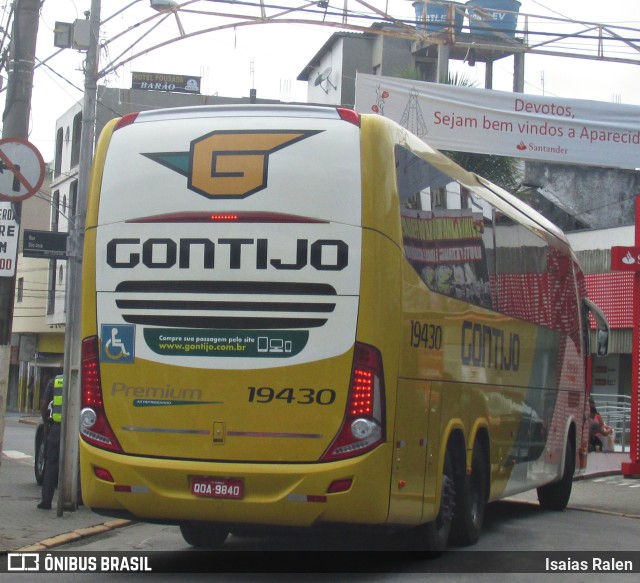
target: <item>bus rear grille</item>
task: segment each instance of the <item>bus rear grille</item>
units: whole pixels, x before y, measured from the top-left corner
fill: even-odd
[[[321,315],[333,312],[335,308],[336,290],[328,284],[272,282],[206,281],[123,281],[116,288],[116,305],[122,312],[123,319],[129,323],[154,326],[202,328],[249,329],[305,329],[323,326],[328,320]]]

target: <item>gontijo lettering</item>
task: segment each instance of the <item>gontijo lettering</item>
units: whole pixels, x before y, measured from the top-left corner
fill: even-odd
[[[461,333],[461,359],[463,365],[504,370],[518,371],[520,362],[520,336],[516,333],[507,333],[499,328],[465,320],[462,324]]]
[[[148,268],[166,269],[177,265],[179,269],[199,268],[214,269],[217,261],[224,260],[230,269],[239,269],[246,267],[245,262],[250,262],[259,270],[270,268],[281,270],[300,270],[309,265],[319,271],[341,271],[349,264],[349,247],[343,240],[322,239],[311,242],[306,239],[298,239],[289,259],[269,256],[269,243],[267,239],[237,238],[220,238],[215,241],[207,238],[188,239],[152,238],[143,242],[137,238],[117,238],[109,241],[106,248],[107,264],[113,268],[130,269],[142,264]],[[199,249],[203,258],[201,266],[191,266],[191,251],[195,246]]]

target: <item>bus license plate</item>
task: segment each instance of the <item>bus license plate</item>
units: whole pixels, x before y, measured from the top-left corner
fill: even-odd
[[[242,499],[244,494],[244,485],[242,479],[232,478],[221,478],[201,476],[194,476],[191,480],[191,493],[197,496],[204,497],[230,499]]]

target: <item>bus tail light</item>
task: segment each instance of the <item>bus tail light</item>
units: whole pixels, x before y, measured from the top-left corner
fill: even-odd
[[[337,111],[341,119],[348,122],[360,127],[361,119],[359,114],[355,110],[346,108],[342,108],[338,107]]]
[[[357,342],[355,346],[347,409],[343,423],[335,439],[322,456],[321,461],[331,461],[353,457],[364,453],[373,449],[385,440],[385,424],[384,381],[381,356],[377,348]]]
[[[99,341],[97,336],[84,338],[82,343],[81,368],[81,401],[80,432],[83,439],[88,443],[99,448],[117,452],[123,451],[116,437],[107,420],[104,408],[99,367]]]
[[[124,115],[117,121],[114,128],[114,132],[125,127],[134,123],[140,112],[133,112]]]
[[[107,469],[99,467],[95,466],[97,467],[94,467],[94,473],[96,477],[104,481],[106,481],[114,483],[115,481],[111,473]]]

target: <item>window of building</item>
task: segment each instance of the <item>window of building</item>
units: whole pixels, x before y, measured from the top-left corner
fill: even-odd
[[[69,207],[68,218],[70,222],[75,216],[76,212],[77,199],[78,180],[73,180],[70,186],[69,195]]]
[[[71,167],[77,166],[79,162],[80,148],[81,137],[82,121],[82,112],[80,112],[74,117],[73,124],[73,130],[71,150]]]
[[[51,229],[53,231],[57,231],[59,223],[59,216],[60,208],[59,210],[60,200],[60,194],[59,190],[55,190],[53,194],[52,201],[52,206]]]
[[[56,285],[57,281],[56,279],[57,265],[57,260],[50,260],[49,266],[48,287],[47,312],[48,315],[54,314],[56,305]]]
[[[63,143],[63,128],[59,127],[56,133],[56,149],[55,153],[54,174],[55,177],[60,176],[62,167]]]

